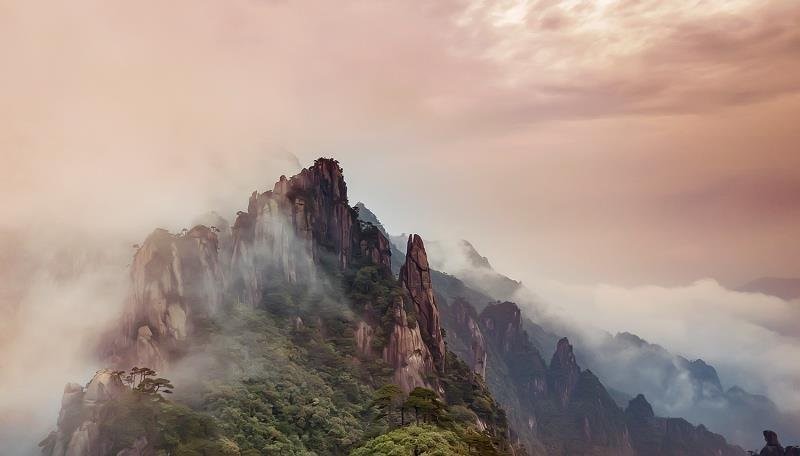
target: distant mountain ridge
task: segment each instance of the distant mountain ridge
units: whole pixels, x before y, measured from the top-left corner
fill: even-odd
[[[758,439],[757,429],[763,426],[775,428],[788,441],[800,440],[795,423],[800,423],[800,418],[784,415],[770,399],[762,395],[752,394],[735,385],[726,390],[715,368],[701,359],[692,360],[676,355],[633,334],[624,332],[613,336],[606,333],[596,334],[591,341],[565,328],[544,328],[523,316],[523,326],[535,346],[540,350],[554,346],[559,337],[556,333],[561,332],[576,343],[575,352],[604,382],[610,395],[623,407],[639,393],[644,393],[655,402],[662,413],[670,414],[676,412],[696,423],[710,422],[716,425],[714,429],[743,444]],[[461,245],[461,250],[443,248],[443,241],[429,243],[441,254],[455,251],[466,258],[455,265],[471,264],[476,270],[470,271],[463,267],[450,273],[464,281],[466,288],[477,289],[493,300],[511,299],[522,284],[504,276],[491,268],[491,264],[466,241],[451,244]],[[436,265],[447,268],[446,262],[439,261]],[[496,287],[492,285],[497,283],[514,285]],[[688,392],[689,403],[682,398]],[[674,403],[685,404],[675,409]],[[480,259],[473,263],[470,258]],[[479,302],[475,307],[481,309]]]
[[[726,443],[723,437],[709,431],[703,426],[695,427],[685,420],[674,418],[658,418],[653,413],[641,419],[617,404],[611,393],[591,370],[582,369],[577,363],[574,349],[568,339],[558,337],[525,317],[515,303],[495,299],[494,293],[512,295],[523,285],[494,271],[488,259],[479,254],[467,240],[446,244],[440,241],[426,243],[429,252],[437,252],[439,260],[431,260],[432,267],[455,266],[457,272],[450,274],[433,271],[432,276],[442,314],[442,322],[449,336],[447,345],[463,359],[469,360],[474,371],[483,375],[496,398],[505,407],[511,424],[521,442],[533,455],[652,455],[691,454],[712,456],[745,454],[742,449]],[[361,204],[358,214],[383,229],[377,216]],[[685,362],[700,374],[709,375],[714,369],[704,363]],[[549,363],[541,355],[543,347],[556,347]],[[390,237],[398,250],[402,250],[402,236]],[[614,391],[614,397],[632,399],[633,395]],[[456,261],[440,258],[455,254],[463,256]],[[645,399],[641,395],[632,405],[633,409]]]
[[[760,293],[778,297],[785,300],[792,300],[800,298],[800,278],[790,278],[762,277],[749,282],[736,288],[737,291],[753,293]]]

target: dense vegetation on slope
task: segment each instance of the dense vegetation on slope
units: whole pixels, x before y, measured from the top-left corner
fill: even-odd
[[[414,425],[400,428],[373,439],[352,453],[352,456],[373,456],[377,455],[394,456],[401,456],[417,454],[423,454],[427,456],[458,456],[468,454],[469,450],[461,437],[453,432],[426,425]]]
[[[372,303],[378,310],[399,290],[394,279],[375,273],[373,266],[362,266],[319,282],[313,287],[276,282],[266,285],[262,306],[255,309],[239,303],[231,303],[217,316],[198,321],[191,350],[174,368],[175,402],[164,400],[142,400],[131,390],[104,404],[102,433],[111,436],[114,453],[133,446],[138,438],[146,436],[151,448],[171,454],[192,455],[305,455],[394,454],[406,445],[435,451],[420,454],[501,454],[497,449],[507,446],[504,440],[507,429],[504,412],[497,406],[482,381],[452,353],[448,353],[446,375],[441,379],[446,399],[434,420],[425,418],[416,426],[414,395],[400,399],[408,420],[402,423],[385,419],[377,405],[376,394],[382,385],[390,385],[392,371],[379,359],[365,360],[356,355],[353,337],[353,313],[349,303]],[[480,432],[475,424],[480,421],[494,433]],[[427,390],[436,399],[436,393]]]
[[[394,454],[406,444],[437,451],[419,454],[508,454],[511,450],[505,413],[498,407],[481,378],[454,354],[447,351],[427,382],[437,391],[419,386],[409,393],[394,385],[397,367],[384,362],[389,337],[396,337],[398,323],[408,332],[418,331],[417,312],[407,290],[392,273],[386,257],[376,258],[363,242],[381,242],[377,228],[363,222],[352,226],[363,247],[342,266],[342,258],[323,243],[315,254],[313,271],[304,270],[302,280],[296,280],[277,264],[267,263],[259,272],[257,293],[245,294],[248,276],[236,276],[219,296],[217,309],[202,302],[203,294],[219,275],[214,270],[217,242],[212,230],[197,228],[175,236],[159,230],[142,248],[145,285],[142,296],[148,296],[156,286],[164,300],[178,298],[197,307],[186,307],[186,326],[176,325],[169,332],[152,334],[163,320],[172,326],[172,307],[162,320],[147,320],[152,309],[123,321],[123,330],[140,325],[134,348],[145,347],[146,351],[126,353],[167,363],[175,385],[174,403],[156,394],[157,400],[130,399],[139,392],[116,393],[105,398],[101,405],[91,401],[66,402],[62,413],[77,415],[73,426],[59,420],[59,430],[43,443],[44,454],[61,456],[69,446],[81,449],[76,454],[131,454],[141,444],[148,454],[215,455],[307,455]],[[367,351],[358,346],[355,331],[365,320],[370,326],[370,342]],[[105,372],[84,388],[75,385],[82,398],[109,376]],[[389,402],[399,407],[390,420],[386,413],[385,391],[398,392]],[[115,347],[122,361],[130,344]],[[403,308],[404,321],[396,321],[398,301]],[[185,331],[186,339],[171,338],[175,331]],[[313,191],[303,198],[315,199]]]
[[[277,281],[266,286],[261,309],[252,309],[242,305],[233,305],[224,312],[224,319],[209,320],[205,335],[197,335],[206,342],[198,345],[198,355],[186,358],[186,363],[211,363],[202,368],[208,375],[177,398],[216,418],[220,432],[237,444],[244,454],[346,454],[368,439],[389,431],[404,433],[403,429],[392,430],[394,424],[377,419],[373,402],[376,389],[391,382],[391,371],[381,359],[363,360],[356,355],[353,337],[354,310],[368,303],[375,314],[382,315],[395,294],[401,293],[396,280],[381,273],[375,266],[355,264],[352,269],[339,273],[332,270],[313,287],[289,284]],[[503,433],[507,431],[504,414],[495,403],[485,387],[455,355],[449,354],[445,376],[442,380],[448,405],[441,420],[428,426],[426,436],[439,432],[464,437],[479,419],[502,432],[498,435],[483,438],[502,447]],[[378,328],[373,344],[376,349],[382,348],[384,342]],[[409,309],[409,319],[413,319],[413,312]]]

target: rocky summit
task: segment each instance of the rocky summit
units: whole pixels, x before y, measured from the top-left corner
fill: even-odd
[[[512,301],[495,301],[483,291],[433,268],[423,238],[414,233],[395,246],[379,221],[363,204],[351,207],[343,171],[337,160],[321,158],[292,177],[281,176],[268,192],[254,192],[231,224],[223,218],[176,233],[157,228],[138,247],[130,268],[129,291],[117,323],[108,329],[97,350],[97,361],[105,366],[85,385],[67,384],[53,432],[40,443],[45,456],[109,455],[132,456],[179,454],[234,455],[284,454],[301,455],[431,454],[444,455],[664,455],[739,456],[745,453],[705,428],[677,418],[658,418],[644,396],[636,396],[623,411],[597,376],[581,366],[568,338],[558,338],[548,363],[527,328],[536,327]],[[698,375],[715,376],[708,365],[693,363]],[[490,268],[489,261],[475,253],[475,268]]]

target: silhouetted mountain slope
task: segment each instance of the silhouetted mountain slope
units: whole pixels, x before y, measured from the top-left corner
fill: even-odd
[[[655,435],[659,438],[659,453],[650,453],[647,446],[635,447],[629,426],[630,421],[597,376],[577,364],[575,354],[567,339],[559,340],[551,360],[547,364],[523,328],[521,312],[515,304],[508,302],[491,303],[479,314],[477,329],[474,324],[475,312],[468,309],[466,300],[457,297],[442,305],[442,321],[450,336],[450,345],[464,359],[476,360],[473,369],[485,369],[485,378],[493,394],[506,409],[509,419],[519,438],[533,454],[563,455],[582,454],[611,455],[628,454],[718,454],[705,451],[719,451],[723,454],[742,455],[743,451],[727,444],[721,436],[709,432],[702,427],[694,427],[684,420],[659,418],[636,424],[638,431]]]
[[[711,433],[702,425],[695,427],[685,420],[678,418],[661,418],[654,415],[652,408],[642,394],[631,400],[625,411],[626,421],[631,433],[633,446],[637,453],[655,456],[689,455],[706,456],[737,456],[745,453],[741,448],[728,446],[721,436]]]
[[[605,384],[613,386],[606,391],[621,408],[637,394],[643,392],[658,399],[659,410],[666,414],[673,414],[676,404],[684,404],[678,413],[688,415],[693,422],[713,422],[716,430],[722,430],[742,443],[752,441],[753,430],[761,427],[760,420],[765,419],[783,431],[781,415],[768,398],[761,402],[740,388],[736,388],[739,400],[725,391],[715,369],[702,360],[690,360],[677,356],[630,333],[622,333],[615,336],[599,332],[590,339],[585,339],[585,335],[568,328],[547,329],[521,315],[521,327],[527,334],[531,346],[540,352],[546,348],[555,346],[558,340],[555,332],[564,332],[578,342],[576,353]],[[436,288],[443,291],[454,290],[450,297],[461,297],[473,293],[467,301],[481,302],[487,295],[483,279],[461,272],[457,278],[443,274],[451,284]],[[505,378],[510,372],[505,365],[500,371],[496,393],[502,404],[514,395],[500,393],[509,389]],[[493,386],[493,348],[488,344],[487,379]],[[513,407],[508,407],[509,418],[521,430],[525,420],[518,420]],[[478,261],[477,268],[485,267],[489,262]],[[482,292],[476,292],[471,284],[482,288]],[[482,309],[484,304],[477,304],[475,308]],[[449,328],[445,313],[445,327]],[[476,252],[472,256],[483,258]],[[463,255],[457,249],[454,254]],[[793,432],[786,430],[788,436]]]
[[[800,440],[798,433],[798,417],[783,413],[770,399],[762,395],[752,394],[737,386],[727,388],[714,367],[699,359],[691,361],[683,357],[675,355],[658,345],[650,343],[630,333],[621,333],[614,336],[608,335],[593,338],[594,343],[590,349],[578,351],[581,358],[610,385],[621,391],[644,393],[652,402],[655,409],[661,413],[681,416],[695,423],[704,423],[716,432],[721,432],[732,441],[743,445],[754,440],[753,430],[763,427],[773,428],[790,441]]]

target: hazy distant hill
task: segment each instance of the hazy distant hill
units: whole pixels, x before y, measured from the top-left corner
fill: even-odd
[[[800,278],[788,278],[762,277],[747,283],[737,288],[737,291],[756,293],[760,293],[775,296],[787,300],[791,300],[800,298]]]
[[[601,331],[587,328],[545,327],[522,314],[522,326],[531,342],[540,353],[546,353],[554,347],[560,337],[567,336],[574,345],[577,358],[600,379],[610,395],[622,407],[639,394],[645,395],[657,414],[683,417],[696,424],[703,423],[712,430],[723,433],[727,438],[739,444],[752,443],[759,438],[757,429],[764,426],[773,428],[789,442],[800,439],[796,430],[800,417],[785,414],[767,397],[749,392],[735,385],[725,385],[724,379],[719,378],[715,368],[701,359],[689,359],[672,353],[663,347],[650,343],[636,335],[626,332],[614,335]],[[488,259],[482,255],[467,241],[453,242],[437,241],[428,243],[430,252],[436,252],[439,258],[449,255],[450,259],[433,261],[432,265],[454,275],[470,289],[478,290],[494,300],[513,300],[513,294],[524,285],[493,270]],[[485,307],[479,302],[472,303],[479,312]],[[439,293],[447,289],[440,285]],[[515,414],[510,409],[512,420]]]

